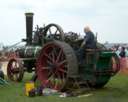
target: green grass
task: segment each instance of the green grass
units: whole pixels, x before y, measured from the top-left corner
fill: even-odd
[[[26,81],[29,81],[30,77],[30,75],[25,75],[24,80],[20,83],[18,83],[10,82],[10,85],[8,85],[0,86],[0,102],[128,102],[128,76],[119,74],[115,76],[108,82],[104,88],[87,92],[87,94],[90,94],[90,96],[74,97],[61,98],[57,95],[43,96],[29,97],[25,96],[25,92],[24,85]]]

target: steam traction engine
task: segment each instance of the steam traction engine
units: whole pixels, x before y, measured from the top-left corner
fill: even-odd
[[[35,64],[40,51],[44,45],[46,43],[50,41],[52,39],[49,37],[55,37],[55,39],[63,40],[63,32],[59,25],[55,24],[50,24],[45,27],[40,27],[40,29],[37,25],[36,31],[33,31],[33,13],[26,13],[26,39],[22,39],[23,42],[26,42],[26,45],[18,48],[13,52],[12,51],[9,55],[9,60],[7,68],[7,74],[9,79],[13,81],[21,81],[23,77],[25,71],[29,72],[30,74],[33,70],[34,72],[36,67]],[[55,35],[57,36],[52,36]]]
[[[88,84],[91,87],[98,88],[102,87],[110,80],[111,76],[115,75],[119,70],[120,67],[118,58],[115,53],[112,52],[107,50],[106,49],[103,45],[97,42],[97,48],[95,49],[85,49],[85,54],[83,59],[82,59],[84,63],[81,64],[79,59],[80,53],[78,53],[80,48],[80,44],[82,43],[83,39],[80,39],[78,35],[75,33],[71,32],[66,34],[59,25],[54,24],[50,24],[44,27],[37,27],[36,31],[32,32],[33,18],[33,13],[26,13],[26,39],[23,39],[23,41],[26,41],[26,45],[22,47],[15,50],[16,57],[10,59],[8,64],[7,71],[8,78],[14,81],[21,81],[23,77],[24,71],[31,72],[34,70],[36,74],[35,79],[37,77],[41,82],[43,86],[60,90],[67,86],[72,86],[74,82],[76,82],[80,85]]]

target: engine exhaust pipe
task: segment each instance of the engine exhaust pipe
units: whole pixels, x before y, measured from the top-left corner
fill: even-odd
[[[32,43],[32,39],[33,25],[33,15],[35,14],[31,13],[25,13],[26,19],[26,39],[27,45],[31,45]]]

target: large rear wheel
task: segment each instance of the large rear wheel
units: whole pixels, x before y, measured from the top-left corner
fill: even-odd
[[[67,44],[63,42],[57,41],[52,41],[54,42],[49,42],[49,43],[45,45],[41,51],[39,58],[37,60],[37,64],[36,69],[38,77],[38,78],[42,83],[43,86],[46,87],[59,90],[63,89],[67,80],[69,77],[73,77],[77,75],[78,73],[78,66],[76,57],[74,52],[72,48]]]

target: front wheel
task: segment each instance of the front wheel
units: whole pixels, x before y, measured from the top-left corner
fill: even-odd
[[[11,59],[8,64],[7,67],[7,75],[10,80],[13,81],[19,82],[22,81],[24,73],[23,62],[17,59]]]

